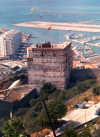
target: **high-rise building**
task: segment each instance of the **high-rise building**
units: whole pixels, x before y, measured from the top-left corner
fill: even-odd
[[[13,55],[17,50],[20,46],[22,41],[22,32],[17,30],[10,30],[4,33],[4,34],[0,36],[0,55],[5,56]]]
[[[32,46],[27,49],[28,61],[28,76],[29,84],[32,84],[34,88],[36,88],[40,89],[44,83],[49,82],[53,84],[59,89],[65,89],[67,86],[70,76],[70,74],[72,67],[73,54],[71,48],[71,43],[65,43],[67,42],[60,44],[54,44],[51,46],[52,45],[48,42],[49,43],[40,43],[35,46]]]

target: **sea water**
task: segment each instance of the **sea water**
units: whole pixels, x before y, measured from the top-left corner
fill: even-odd
[[[4,28],[21,30],[26,33],[28,33],[33,35],[33,38],[29,41],[33,44],[36,44],[37,42],[44,41],[50,41],[50,32],[45,29],[27,28],[21,27],[17,27],[11,25],[13,24],[25,22],[38,21],[62,22],[70,23],[75,22],[81,22],[91,20],[98,20],[92,23],[96,24],[100,24],[100,20],[99,22],[100,16],[100,1],[98,0],[0,0],[0,28]],[[68,31],[60,30],[52,30],[53,43],[57,43],[66,41],[66,38],[63,36],[69,33]],[[76,35],[80,33],[85,34],[87,38],[93,36],[100,35],[100,33],[79,32],[78,32],[74,32]],[[100,54],[100,48],[98,47],[93,47],[92,45],[93,50],[97,53]],[[36,9],[35,10],[31,15],[30,13],[30,9],[32,8]],[[98,41],[99,43],[100,41],[100,40]]]

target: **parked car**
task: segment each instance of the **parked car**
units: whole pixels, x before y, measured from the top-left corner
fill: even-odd
[[[78,108],[82,108],[82,109],[86,108],[86,105],[84,104],[76,104],[75,107]]]

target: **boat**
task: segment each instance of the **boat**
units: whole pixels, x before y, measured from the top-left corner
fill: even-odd
[[[30,12],[34,12],[35,10],[36,9],[32,8],[31,7]]]
[[[36,10],[34,8],[31,8],[29,14],[31,14]]]
[[[40,16],[40,18],[43,18],[43,16]]]
[[[84,50],[90,50],[92,49],[88,46],[84,47]]]

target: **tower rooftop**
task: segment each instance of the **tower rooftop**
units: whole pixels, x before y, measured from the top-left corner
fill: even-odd
[[[39,50],[45,49],[43,50],[48,49],[52,50],[51,49],[53,50],[54,49],[59,49],[57,50],[61,49],[65,49],[70,43],[71,42],[66,42],[58,44],[52,44],[52,46],[50,42],[42,42],[40,43],[39,43],[35,45],[31,46],[27,48],[29,52],[30,51],[33,49],[41,49]]]

